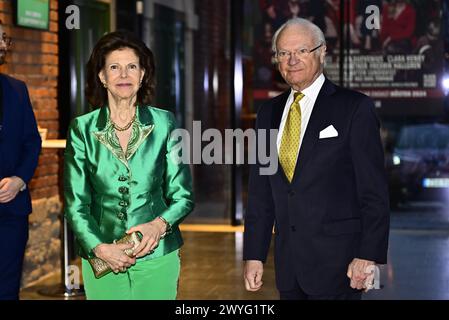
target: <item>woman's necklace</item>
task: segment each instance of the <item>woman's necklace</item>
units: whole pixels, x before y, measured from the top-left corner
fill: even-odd
[[[125,131],[129,129],[134,122],[136,118],[136,111],[134,115],[132,118],[129,123],[128,123],[123,127],[118,126],[112,119],[112,118],[110,119],[113,126],[117,131]]]

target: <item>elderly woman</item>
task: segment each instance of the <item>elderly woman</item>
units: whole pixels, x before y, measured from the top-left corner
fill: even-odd
[[[143,42],[126,32],[113,32],[102,37],[94,48],[87,66],[87,78],[86,95],[89,102],[98,109],[73,120],[69,129],[65,159],[64,179],[65,215],[75,234],[82,262],[84,285],[88,299],[176,299],[180,266],[179,249],[183,242],[178,226],[194,207],[189,167],[185,164],[172,162],[170,153],[177,143],[171,137],[171,133],[176,127],[176,121],[170,112],[150,106],[155,92],[155,70],[153,54]],[[97,257],[106,262],[113,272],[97,279],[87,259]],[[133,232],[138,232],[142,237],[140,245],[118,244],[114,241]],[[130,257],[123,251],[133,249]]]

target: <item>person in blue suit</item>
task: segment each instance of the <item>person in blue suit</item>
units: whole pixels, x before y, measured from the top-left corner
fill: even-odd
[[[19,296],[20,283],[22,272],[23,259],[28,236],[28,216],[32,211],[30,194],[27,188],[27,184],[31,179],[37,166],[41,147],[41,140],[26,86],[23,82],[0,73],[0,300],[17,300]],[[0,64],[4,64],[6,55],[11,43],[11,38],[7,36],[0,21]]]
[[[377,264],[386,264],[389,232],[389,209],[388,188],[384,166],[384,156],[380,136],[380,126],[372,100],[364,94],[337,86],[327,79],[323,73],[326,49],[325,39],[321,30],[308,20],[298,18],[287,21],[273,36],[273,49],[281,75],[291,88],[260,107],[257,117],[256,129],[278,129],[277,145],[279,157],[279,169],[274,175],[261,175],[261,164],[254,164],[250,171],[247,212],[245,218],[244,247],[243,257],[245,261],[244,280],[247,291],[257,291],[262,287],[263,264],[266,260],[274,227],[274,255],[276,283],[282,300],[360,300],[362,290],[372,289],[372,278]]]

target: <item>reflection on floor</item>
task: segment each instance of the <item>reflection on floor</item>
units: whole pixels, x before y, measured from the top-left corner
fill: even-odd
[[[390,231],[390,239],[389,262],[386,266],[381,266],[381,280],[382,290],[373,290],[364,296],[365,300],[383,299],[432,300],[445,300],[449,299],[449,230],[443,231],[397,230]]]
[[[183,300],[192,299],[216,300],[231,299],[243,300],[248,299],[277,299],[278,295],[275,288],[273,262],[270,258],[265,268],[264,289],[255,293],[248,292],[244,289],[242,277],[242,248],[243,234],[239,232],[223,232],[234,230],[234,226],[229,228],[215,228],[215,232],[202,232],[182,231],[185,242],[181,252],[182,266],[178,298]],[[22,289],[21,299],[55,299],[38,293],[55,284],[60,280],[59,275],[55,275],[30,288]],[[197,226],[192,229],[205,229]]]
[[[211,299],[215,300],[236,299],[277,299],[277,292],[275,288],[273,262],[271,258],[265,269],[264,286],[264,290],[254,293],[247,292],[244,288],[242,274],[242,254],[243,234],[239,232],[237,233],[224,233],[184,232],[186,241],[186,245],[182,253],[182,260],[183,266],[181,274],[179,299]]]
[[[449,299],[449,210],[438,209],[432,215],[429,210],[418,205],[392,213],[389,254],[389,264],[381,267],[381,290],[372,290],[363,297],[367,300],[390,299]],[[211,232],[202,232],[207,228],[203,226],[196,226],[191,228],[184,229],[183,233],[185,244],[182,250],[182,266],[178,299],[208,299],[212,300],[225,299],[277,299],[278,295],[275,287],[272,248],[264,273],[264,286],[262,290],[256,293],[245,292],[242,279],[242,237],[241,228],[216,228]],[[39,294],[38,290],[59,282],[59,277],[56,275],[33,287],[24,289],[21,296],[24,299],[49,299]]]

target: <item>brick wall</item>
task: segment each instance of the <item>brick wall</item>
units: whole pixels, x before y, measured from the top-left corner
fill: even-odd
[[[58,139],[59,118],[57,98],[58,75],[58,0],[50,0],[50,21],[49,30],[44,31],[17,27],[13,26],[13,22],[11,1],[0,0],[0,15],[5,31],[14,39],[11,51],[6,58],[7,63],[0,67],[0,72],[4,73],[21,80],[27,84],[32,104],[39,126],[48,129],[47,139]],[[33,202],[33,213],[30,217],[30,231],[23,269],[22,286],[26,287],[43,277],[47,276],[59,268],[59,262],[60,242],[59,237],[61,209],[61,201],[59,193],[60,154],[61,150],[53,149],[42,149],[37,170],[29,186]]]
[[[7,63],[0,68],[0,72],[10,75],[23,81],[27,84],[32,104],[39,126],[48,129],[47,139],[58,139],[59,117],[57,106],[58,49],[58,23],[57,0],[50,0],[50,23],[48,31],[44,31],[17,27],[13,26],[13,22],[11,1],[0,0],[0,18],[3,22],[4,28],[13,39],[13,44],[11,50],[6,59]],[[58,196],[58,181],[59,159],[57,150],[43,149],[39,162],[39,166],[30,184],[30,188],[33,200]]]

